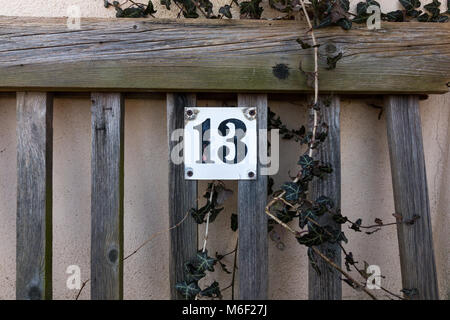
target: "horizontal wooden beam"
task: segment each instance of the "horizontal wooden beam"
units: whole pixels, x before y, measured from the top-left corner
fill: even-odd
[[[203,20],[128,19],[82,18],[80,30],[69,30],[65,18],[0,17],[0,90],[5,91],[16,89],[66,91],[112,90],[129,91],[300,92],[310,92],[305,74],[299,68],[309,72],[313,70],[312,49],[302,50],[296,40],[300,36],[308,42],[307,28],[303,23],[293,21]],[[322,92],[347,93],[445,93],[449,91],[450,73],[450,24],[420,23],[393,23],[383,22],[381,30],[369,30],[362,24],[347,32],[337,27],[315,30],[320,45],[320,87]],[[335,70],[326,70],[328,57],[333,57],[339,54],[343,55]]]

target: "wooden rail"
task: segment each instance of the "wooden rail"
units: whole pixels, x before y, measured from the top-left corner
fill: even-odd
[[[281,21],[186,21],[130,19],[117,20],[101,19],[83,19],[81,30],[67,30],[65,19],[0,17],[0,91],[17,91],[18,183],[17,202],[17,272],[16,291],[18,299],[51,299],[52,207],[52,112],[53,94],[47,93],[67,90],[92,92],[92,187],[91,298],[96,299],[121,299],[123,295],[123,262],[124,94],[119,92],[157,91],[167,93],[167,122],[169,151],[176,142],[171,140],[172,132],[184,125],[184,107],[196,105],[196,94],[179,92],[238,92],[237,105],[257,107],[259,128],[265,128],[267,120],[268,92],[280,94],[310,92],[304,75],[298,68],[300,62],[304,70],[311,70],[311,54],[306,50],[300,51],[295,39],[306,30],[300,23]],[[417,94],[442,93],[448,92],[450,69],[450,24],[383,23],[383,30],[371,31],[360,28],[347,33],[336,27],[317,31],[321,52],[320,91],[336,93],[330,107],[325,107],[323,115],[330,125],[331,134],[317,156],[333,164],[334,173],[325,184],[312,185],[312,197],[325,193],[333,194],[336,206],[340,206],[340,95],[348,93],[366,94],[387,93],[386,100],[388,134],[396,211],[406,220],[421,216],[414,224],[401,224],[398,228],[403,285],[406,289],[417,289],[414,298],[437,299],[437,285],[425,168]],[[264,299],[268,297],[267,220],[264,210],[267,192],[267,177],[259,175],[256,180],[239,182],[238,208],[239,224],[239,291],[241,299]],[[197,248],[197,225],[189,216],[181,227],[170,230],[170,275],[171,299],[180,298],[173,286],[184,278],[184,262],[195,255]],[[196,207],[197,183],[184,180],[184,166],[169,162],[169,225],[180,222],[190,208]],[[310,269],[309,294],[311,299],[342,299],[341,283],[337,275],[324,273],[318,276]],[[325,70],[324,58],[343,52],[343,58],[336,70]],[[322,252],[334,251],[333,262],[340,264],[340,252],[337,246],[323,247]]]
[[[301,64],[303,71],[313,71],[312,50],[301,50],[296,40],[300,36],[307,42],[306,26],[296,21],[200,20],[126,19],[104,19],[82,18],[81,30],[67,30],[66,19],[57,18],[0,17],[0,90],[22,89],[93,91],[103,90],[124,91],[176,91],[199,92],[205,91],[252,92],[311,92],[305,74],[298,69]],[[450,81],[450,24],[424,23],[393,23],[383,22],[383,28],[377,31],[368,29],[363,25],[346,32],[338,27],[315,30],[320,45],[320,92],[349,93],[446,93],[449,89],[447,85]],[[335,70],[327,70],[327,57],[334,57],[340,53],[344,54]]]

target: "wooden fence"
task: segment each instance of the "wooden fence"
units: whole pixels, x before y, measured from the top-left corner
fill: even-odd
[[[16,291],[17,299],[52,299],[52,92],[89,92],[92,102],[92,178],[91,299],[122,299],[123,292],[124,92],[167,92],[167,119],[168,137],[174,129],[183,127],[184,107],[196,105],[196,92],[238,92],[238,106],[257,107],[260,125],[267,121],[268,93],[290,95],[311,93],[305,74],[299,69],[312,71],[312,54],[306,50],[300,50],[296,40],[301,35],[305,35],[306,27],[298,22],[278,21],[201,20],[189,21],[132,19],[82,19],[81,30],[67,30],[66,19],[0,17],[0,91],[17,92],[17,268]],[[326,184],[313,185],[313,194],[329,193],[335,195],[335,202],[340,204],[340,94],[368,95],[381,94],[385,96],[389,145],[396,212],[409,220],[416,214],[422,218],[413,225],[398,225],[398,236],[403,287],[418,289],[417,299],[437,299],[438,295],[419,109],[419,95],[448,92],[450,83],[450,25],[427,23],[383,23],[381,30],[366,30],[364,26],[348,32],[334,27],[316,31],[320,49],[320,89],[322,93],[334,93],[332,104],[324,113],[332,133],[319,156],[332,163],[336,171]],[[240,299],[266,299],[268,286],[267,241],[267,220],[263,211],[266,204],[267,177],[259,176],[256,180],[238,182]],[[197,225],[191,218],[170,233],[170,282],[172,299],[179,298],[173,284],[183,280],[183,262],[196,253]],[[184,167],[169,162],[169,191],[177,201],[169,201],[169,220],[171,225],[181,220],[188,209],[196,206],[197,183],[184,180]],[[335,275],[309,272],[309,295],[311,299],[341,299],[341,280]],[[326,70],[326,57],[342,53],[343,57],[335,70]],[[334,262],[340,264],[341,257],[337,255]]]

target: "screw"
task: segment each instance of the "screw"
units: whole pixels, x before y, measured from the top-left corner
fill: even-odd
[[[253,178],[255,175],[256,174],[252,171],[251,170],[248,174],[249,179],[250,178]]]
[[[249,112],[250,117],[251,116],[255,116],[256,114],[256,113],[255,109],[251,109]]]
[[[194,171],[191,170],[187,171],[187,175],[188,177],[192,177],[193,176],[193,172]]]
[[[189,110],[186,111],[187,116],[192,116],[193,115],[193,111],[189,109]]]

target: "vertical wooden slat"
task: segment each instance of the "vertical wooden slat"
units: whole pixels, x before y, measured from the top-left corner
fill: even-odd
[[[311,187],[311,199],[314,200],[321,196],[326,196],[331,198],[335,204],[335,208],[340,208],[341,200],[340,135],[340,100],[339,96],[334,96],[329,107],[325,106],[322,101],[328,97],[320,97],[321,101],[321,120],[329,125],[329,134],[327,138],[317,151],[316,158],[325,163],[330,163],[334,171],[323,180],[313,180]],[[342,283],[339,273],[329,267],[321,258],[316,256],[315,259],[320,272],[320,276],[310,264],[308,282],[310,300],[338,300],[342,299]],[[339,266],[341,265],[341,251],[338,244],[326,243],[317,248]],[[322,225],[330,225],[339,230],[341,229],[340,225],[336,223],[332,220],[330,215],[323,215],[318,222]]]
[[[388,136],[395,207],[396,213],[401,214],[404,222],[413,219],[415,215],[421,217],[411,225],[404,223],[397,226],[403,289],[417,289],[418,293],[411,299],[438,299],[438,293],[436,269],[433,249],[432,232],[426,173],[419,107],[419,96],[385,96]]]
[[[16,299],[52,299],[52,293],[52,161],[52,132],[53,98],[49,93],[28,92],[17,92],[17,172],[18,176],[17,185],[17,243],[16,266]]]
[[[171,140],[171,135],[174,130],[184,128],[184,107],[192,107],[196,105],[196,94],[170,93],[167,96],[167,125],[169,156],[169,224],[172,226],[180,222],[186,215],[190,208],[197,208],[197,182],[185,180],[184,164],[175,164],[171,159],[170,155],[174,146],[180,142]],[[190,214],[183,223],[179,227],[175,228],[170,231],[170,258],[169,262],[170,276],[170,285],[171,299],[184,299],[175,288],[176,283],[184,281],[185,276],[184,267],[184,263],[195,257],[197,250],[197,225]]]
[[[258,164],[257,180],[240,180],[238,184],[238,209],[239,243],[239,259],[238,263],[239,277],[239,297],[244,300],[267,299],[268,279],[268,259],[267,226],[267,217],[264,211],[267,201],[267,176],[259,174],[259,166]],[[267,129],[267,94],[238,94],[238,107],[256,107],[257,113],[258,129]],[[258,145],[266,152],[268,146]]]
[[[91,168],[92,172],[91,219],[91,299],[97,300],[111,300],[123,298],[123,210],[124,158],[124,104],[123,95],[119,93],[92,93],[92,151]]]

